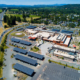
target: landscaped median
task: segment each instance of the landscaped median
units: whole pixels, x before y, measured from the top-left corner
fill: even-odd
[[[4,53],[5,49],[9,48],[6,46],[6,40],[9,33],[13,31],[13,30],[8,31],[10,32],[5,33],[5,34],[2,38],[2,40],[0,44],[0,79],[2,77],[3,71],[2,69],[4,65],[3,63],[4,59]]]
[[[30,49],[30,50],[34,52],[37,52],[41,50],[37,47],[35,46]]]
[[[70,66],[66,64],[60,63],[62,62],[57,62],[49,59],[48,62],[51,63],[51,62],[64,66],[64,69],[66,67],[71,68],[76,70],[80,70],[78,66],[78,68],[73,67],[75,66]]]

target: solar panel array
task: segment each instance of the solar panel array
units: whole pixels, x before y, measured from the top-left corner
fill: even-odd
[[[20,64],[17,63],[13,66],[14,68],[15,69],[28,75],[32,76],[32,75],[34,72],[34,70],[30,68],[24,66]]]
[[[21,28],[16,29],[17,31],[25,29],[21,27]]]
[[[15,47],[13,50],[15,51],[26,55],[28,51],[26,50]]]
[[[31,25],[26,27],[29,29],[35,29],[36,27],[37,26],[33,26]]]
[[[58,29],[52,29],[52,31],[59,32],[61,31]]]
[[[20,41],[20,40],[15,38],[11,38],[12,43],[13,42],[15,42],[19,43]]]
[[[30,64],[35,66],[37,63],[37,61],[33,59],[26,57],[25,57],[21,55],[17,54],[16,56],[15,54],[15,58],[24,62],[26,62]]]
[[[31,42],[20,40],[20,43],[26,45],[30,46],[31,44]]]
[[[32,43],[27,41],[22,40],[14,38],[11,38],[11,41],[14,42],[22,44],[29,46],[33,44]]]
[[[74,31],[62,30],[61,33],[67,33],[72,34],[73,32]]]
[[[42,60],[44,59],[44,56],[33,52],[28,52],[28,54],[27,52],[28,56],[34,57],[39,59]]]

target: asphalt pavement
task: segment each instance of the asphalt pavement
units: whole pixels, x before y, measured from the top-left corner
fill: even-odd
[[[2,23],[3,19],[2,21],[4,15],[5,11],[1,13],[0,16],[0,27],[3,27]]]

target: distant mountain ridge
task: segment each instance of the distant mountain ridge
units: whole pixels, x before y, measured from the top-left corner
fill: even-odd
[[[43,4],[45,5],[12,5],[0,4],[0,7],[50,7],[55,6],[59,6],[68,5],[66,4],[59,4],[47,5]]]

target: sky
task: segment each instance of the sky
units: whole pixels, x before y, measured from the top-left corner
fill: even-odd
[[[46,4],[44,5],[51,4],[80,4],[80,0],[0,0],[0,4],[4,4],[13,5],[13,4],[18,5],[33,5]]]

